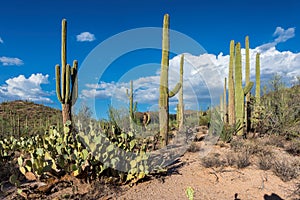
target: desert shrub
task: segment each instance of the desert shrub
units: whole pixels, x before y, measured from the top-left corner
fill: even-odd
[[[236,154],[235,154],[231,152],[227,153],[225,157],[225,161],[227,166],[234,166],[236,163]]]
[[[266,89],[261,99],[260,104],[261,109],[259,115],[259,121],[254,129],[262,134],[275,135],[286,135],[295,136],[299,135],[299,126],[300,108],[298,103],[300,99],[300,88],[299,84],[294,86],[291,88],[287,88],[280,75],[275,74],[273,78],[269,84],[268,91]]]
[[[284,148],[284,144],[285,138],[284,138],[280,136],[275,135],[271,135],[267,137],[266,136],[264,144],[267,145],[273,146],[277,147]]]
[[[273,167],[273,171],[275,175],[279,177],[282,181],[286,182],[291,180],[297,177],[299,168],[298,170],[297,163],[295,162],[293,162],[288,158],[287,157],[281,158],[282,157],[275,159]]]
[[[271,151],[267,150],[264,150],[260,152],[258,156],[258,165],[259,169],[264,170],[268,170],[272,168],[274,157]]]
[[[294,192],[293,193],[293,194],[295,198],[293,199],[297,200],[295,199],[300,199],[300,182],[299,182],[297,183],[296,183]]]
[[[243,150],[237,154],[236,160],[236,164],[239,169],[244,168],[250,165],[251,164],[250,161],[250,156],[249,152],[245,149]]]
[[[255,140],[251,141],[249,141],[245,142],[242,148],[248,150],[246,151],[250,154],[248,155],[254,155],[259,153],[263,151],[264,150],[262,146]]]
[[[185,126],[191,127],[195,127],[195,126],[199,125],[199,116],[196,114],[191,114],[193,115],[189,115],[185,117]],[[207,125],[206,123],[205,125]]]
[[[208,110],[204,112],[200,112],[199,115],[199,125],[202,126],[207,126],[210,122],[211,116],[211,112],[212,111]]]
[[[300,140],[293,140],[293,142],[292,140],[288,146],[287,144],[286,150],[288,153],[294,156],[296,156],[300,155]]]
[[[197,152],[201,149],[200,148],[195,142],[192,142],[190,146],[188,147],[187,151],[190,152]]]
[[[239,130],[242,129],[241,123],[237,123],[233,125],[229,125],[223,122],[223,120],[219,110],[215,109],[211,111],[211,115],[210,132],[211,133],[216,136],[219,136],[220,140],[226,143],[230,142]]]
[[[202,158],[201,162],[202,160],[202,164],[205,168],[218,167],[219,167],[223,165],[223,163],[220,158],[220,154],[215,153],[213,154],[212,154],[203,158]]]
[[[242,149],[244,145],[244,141],[239,139],[234,139],[230,142],[230,146],[232,150],[236,152]]]

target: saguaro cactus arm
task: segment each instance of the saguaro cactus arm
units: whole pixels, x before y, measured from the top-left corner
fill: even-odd
[[[71,69],[71,79],[72,85],[71,96],[70,96],[72,103],[72,107],[75,104],[78,97],[78,80],[77,76],[78,70],[78,62],[79,61],[75,60],[73,62],[73,67]]]
[[[244,95],[247,95],[251,90],[254,84],[254,82],[250,82],[244,87],[243,92],[244,90]]]
[[[55,68],[56,70],[56,92],[58,100],[62,103],[65,101],[62,99],[61,92],[61,84],[60,79],[61,81],[60,72],[60,66],[57,64]]]
[[[169,99],[170,98],[174,96],[178,93],[181,88],[181,83],[177,83],[173,90],[169,91],[168,94]]]

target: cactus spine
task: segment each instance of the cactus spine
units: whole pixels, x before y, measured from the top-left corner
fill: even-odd
[[[134,114],[136,111],[137,106],[137,102],[133,103],[133,82],[131,79],[130,84],[130,93],[127,88],[126,93],[129,100],[129,115],[130,125],[130,129],[133,130],[133,124],[135,120],[135,114]]]
[[[256,55],[256,83],[255,96],[257,104],[261,103],[260,102],[260,55],[258,52]]]
[[[231,40],[230,45],[230,56],[228,82],[228,120],[230,125],[233,125],[235,122],[235,100],[234,83],[234,46],[234,40]]]
[[[183,95],[183,71],[184,59],[184,55],[182,55],[180,61],[180,79],[181,89],[179,91],[178,103],[177,112],[177,116],[178,130],[181,131],[183,130],[184,122],[184,112]]]
[[[61,63],[62,63],[61,67],[58,65],[56,65],[56,92],[58,100],[61,102],[62,106],[62,113],[63,121],[64,125],[69,119],[71,122],[71,108],[75,103],[77,99],[78,95],[78,87],[77,74],[78,62],[74,59],[72,68],[69,64],[66,64],[66,43],[67,23],[65,19],[63,19],[62,21],[62,25],[61,58]],[[62,69],[60,73],[60,68]]]
[[[180,83],[177,84],[173,91],[169,91],[168,86],[168,79],[169,57],[169,15],[165,13],[164,18],[163,24],[162,45],[162,55],[161,64],[160,85],[159,110],[160,135],[161,137],[161,146],[164,147],[168,144],[169,116],[169,98],[175,96],[176,94],[179,90],[181,86]]]
[[[241,48],[240,43],[237,43],[235,48],[235,110],[236,122],[244,123],[244,94],[242,84],[242,67],[241,52]],[[240,129],[237,135],[243,135],[243,129]]]

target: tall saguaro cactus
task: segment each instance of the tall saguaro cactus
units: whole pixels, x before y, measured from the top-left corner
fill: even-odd
[[[243,89],[242,82],[242,67],[241,48],[240,43],[237,43],[236,47],[235,56],[235,114],[236,122],[241,122],[243,127],[245,109],[244,104],[245,97],[250,91],[253,86],[254,83],[253,82],[249,82]],[[243,129],[240,129],[237,135],[242,136],[243,134]]]
[[[224,106],[223,104],[224,118],[223,116],[224,123],[228,123],[228,115],[227,100],[227,78],[225,77],[224,81],[224,85],[223,98],[223,102]]]
[[[241,52],[241,48],[240,43],[237,43],[235,49],[235,110],[236,122],[240,122],[243,123],[244,121],[244,94],[242,84],[242,65]],[[236,134],[240,135],[243,135],[243,129],[242,129]]]
[[[137,102],[133,103],[133,82],[131,79],[130,84],[130,93],[127,88],[126,93],[129,100],[129,113],[130,127],[132,131],[133,129],[133,125],[135,118],[135,114],[134,114],[136,111],[137,106]]]
[[[62,22],[62,30],[61,53],[61,68],[57,63],[56,68],[56,92],[58,100],[61,102],[62,106],[62,113],[63,121],[64,125],[69,119],[71,122],[71,108],[75,103],[77,99],[78,95],[78,85],[77,76],[78,62],[74,59],[72,68],[69,64],[66,64],[66,45],[67,23],[65,19],[63,19]],[[61,71],[59,70],[62,69]]]
[[[228,84],[228,120],[230,125],[233,125],[235,122],[235,98],[234,81],[234,59],[235,61],[234,54],[234,40],[231,40],[230,45],[230,56],[229,67]]]
[[[245,75],[245,83],[247,86],[250,82],[250,60],[249,43],[249,36],[246,36],[245,41],[245,52],[246,56]],[[251,95],[249,91],[246,95],[245,113],[245,124],[247,132],[250,130],[251,123],[250,119],[251,115],[250,106],[250,97]]]
[[[162,55],[161,64],[160,85],[159,110],[160,135],[161,137],[161,146],[164,147],[168,144],[168,140],[169,120],[169,98],[175,96],[181,87],[180,83],[177,84],[173,91],[169,91],[168,86],[168,80],[169,58],[169,15],[165,13],[163,23],[162,44]]]
[[[257,53],[256,56],[256,83],[255,96],[257,104],[261,103],[260,102],[260,53]]]
[[[179,90],[178,99],[177,116],[178,127],[179,131],[181,131],[183,130],[184,122],[184,111],[183,94],[183,71],[184,59],[184,55],[182,55],[180,61],[180,79],[181,89]]]

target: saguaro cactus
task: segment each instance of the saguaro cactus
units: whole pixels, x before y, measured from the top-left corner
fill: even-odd
[[[229,67],[228,84],[228,120],[230,125],[233,125],[235,122],[235,99],[234,82],[234,59],[235,61],[234,54],[234,40],[231,40],[230,45],[230,56]]]
[[[255,96],[257,104],[261,103],[260,102],[260,53],[257,53],[256,56],[256,83]]]
[[[221,119],[224,120],[224,99],[223,95],[220,95],[220,111]]]
[[[169,15],[165,13],[164,18],[163,24],[162,45],[162,55],[161,64],[160,85],[159,110],[160,135],[161,137],[161,146],[163,147],[167,145],[168,143],[169,117],[169,98],[175,96],[181,87],[180,83],[177,84],[173,91],[169,91],[168,86],[168,80],[169,58]]]
[[[242,86],[242,67],[241,52],[241,48],[240,43],[237,43],[235,48],[235,110],[236,122],[238,122],[243,123],[244,119],[244,94]],[[243,135],[243,129],[241,129],[238,133],[238,135]]]
[[[224,84],[223,99],[224,97],[223,101],[223,105],[224,117],[223,116],[224,123],[228,123],[228,115],[227,100],[227,80],[226,76],[224,80]]]
[[[245,41],[245,46],[246,62],[245,69],[245,83],[247,86],[250,82],[250,60],[249,43],[249,36],[246,36]],[[245,110],[245,121],[246,131],[248,132],[250,129],[251,123],[250,119],[251,115],[250,104],[250,97],[251,95],[249,91],[246,95]]]
[[[135,114],[134,114],[136,111],[137,106],[137,102],[133,103],[133,82],[131,79],[130,84],[130,90],[129,92],[127,88],[126,93],[129,100],[129,115],[130,125],[130,129],[133,130],[133,124],[135,120]]]
[[[253,82],[249,82],[243,89],[242,84],[242,75],[241,48],[240,43],[237,43],[236,47],[235,58],[235,112],[236,122],[240,122],[243,126],[244,118],[244,101],[245,95],[250,92],[251,88],[252,88],[254,83]],[[243,129],[240,129],[237,135],[242,136],[243,134]]]
[[[177,120],[179,132],[183,130],[184,122],[184,111],[183,94],[183,71],[184,59],[184,55],[182,55],[180,61],[180,81],[181,87],[179,91],[178,98],[177,115]]]
[[[63,19],[62,22],[62,31],[61,52],[61,67],[57,64],[56,67],[56,92],[58,100],[61,102],[62,106],[62,113],[63,121],[64,125],[69,119],[71,122],[71,108],[75,103],[77,99],[78,95],[78,87],[77,74],[78,62],[74,59],[72,68],[69,64],[66,64],[66,43],[67,23],[65,19]],[[62,67],[62,72],[60,72],[60,67],[61,69]]]

